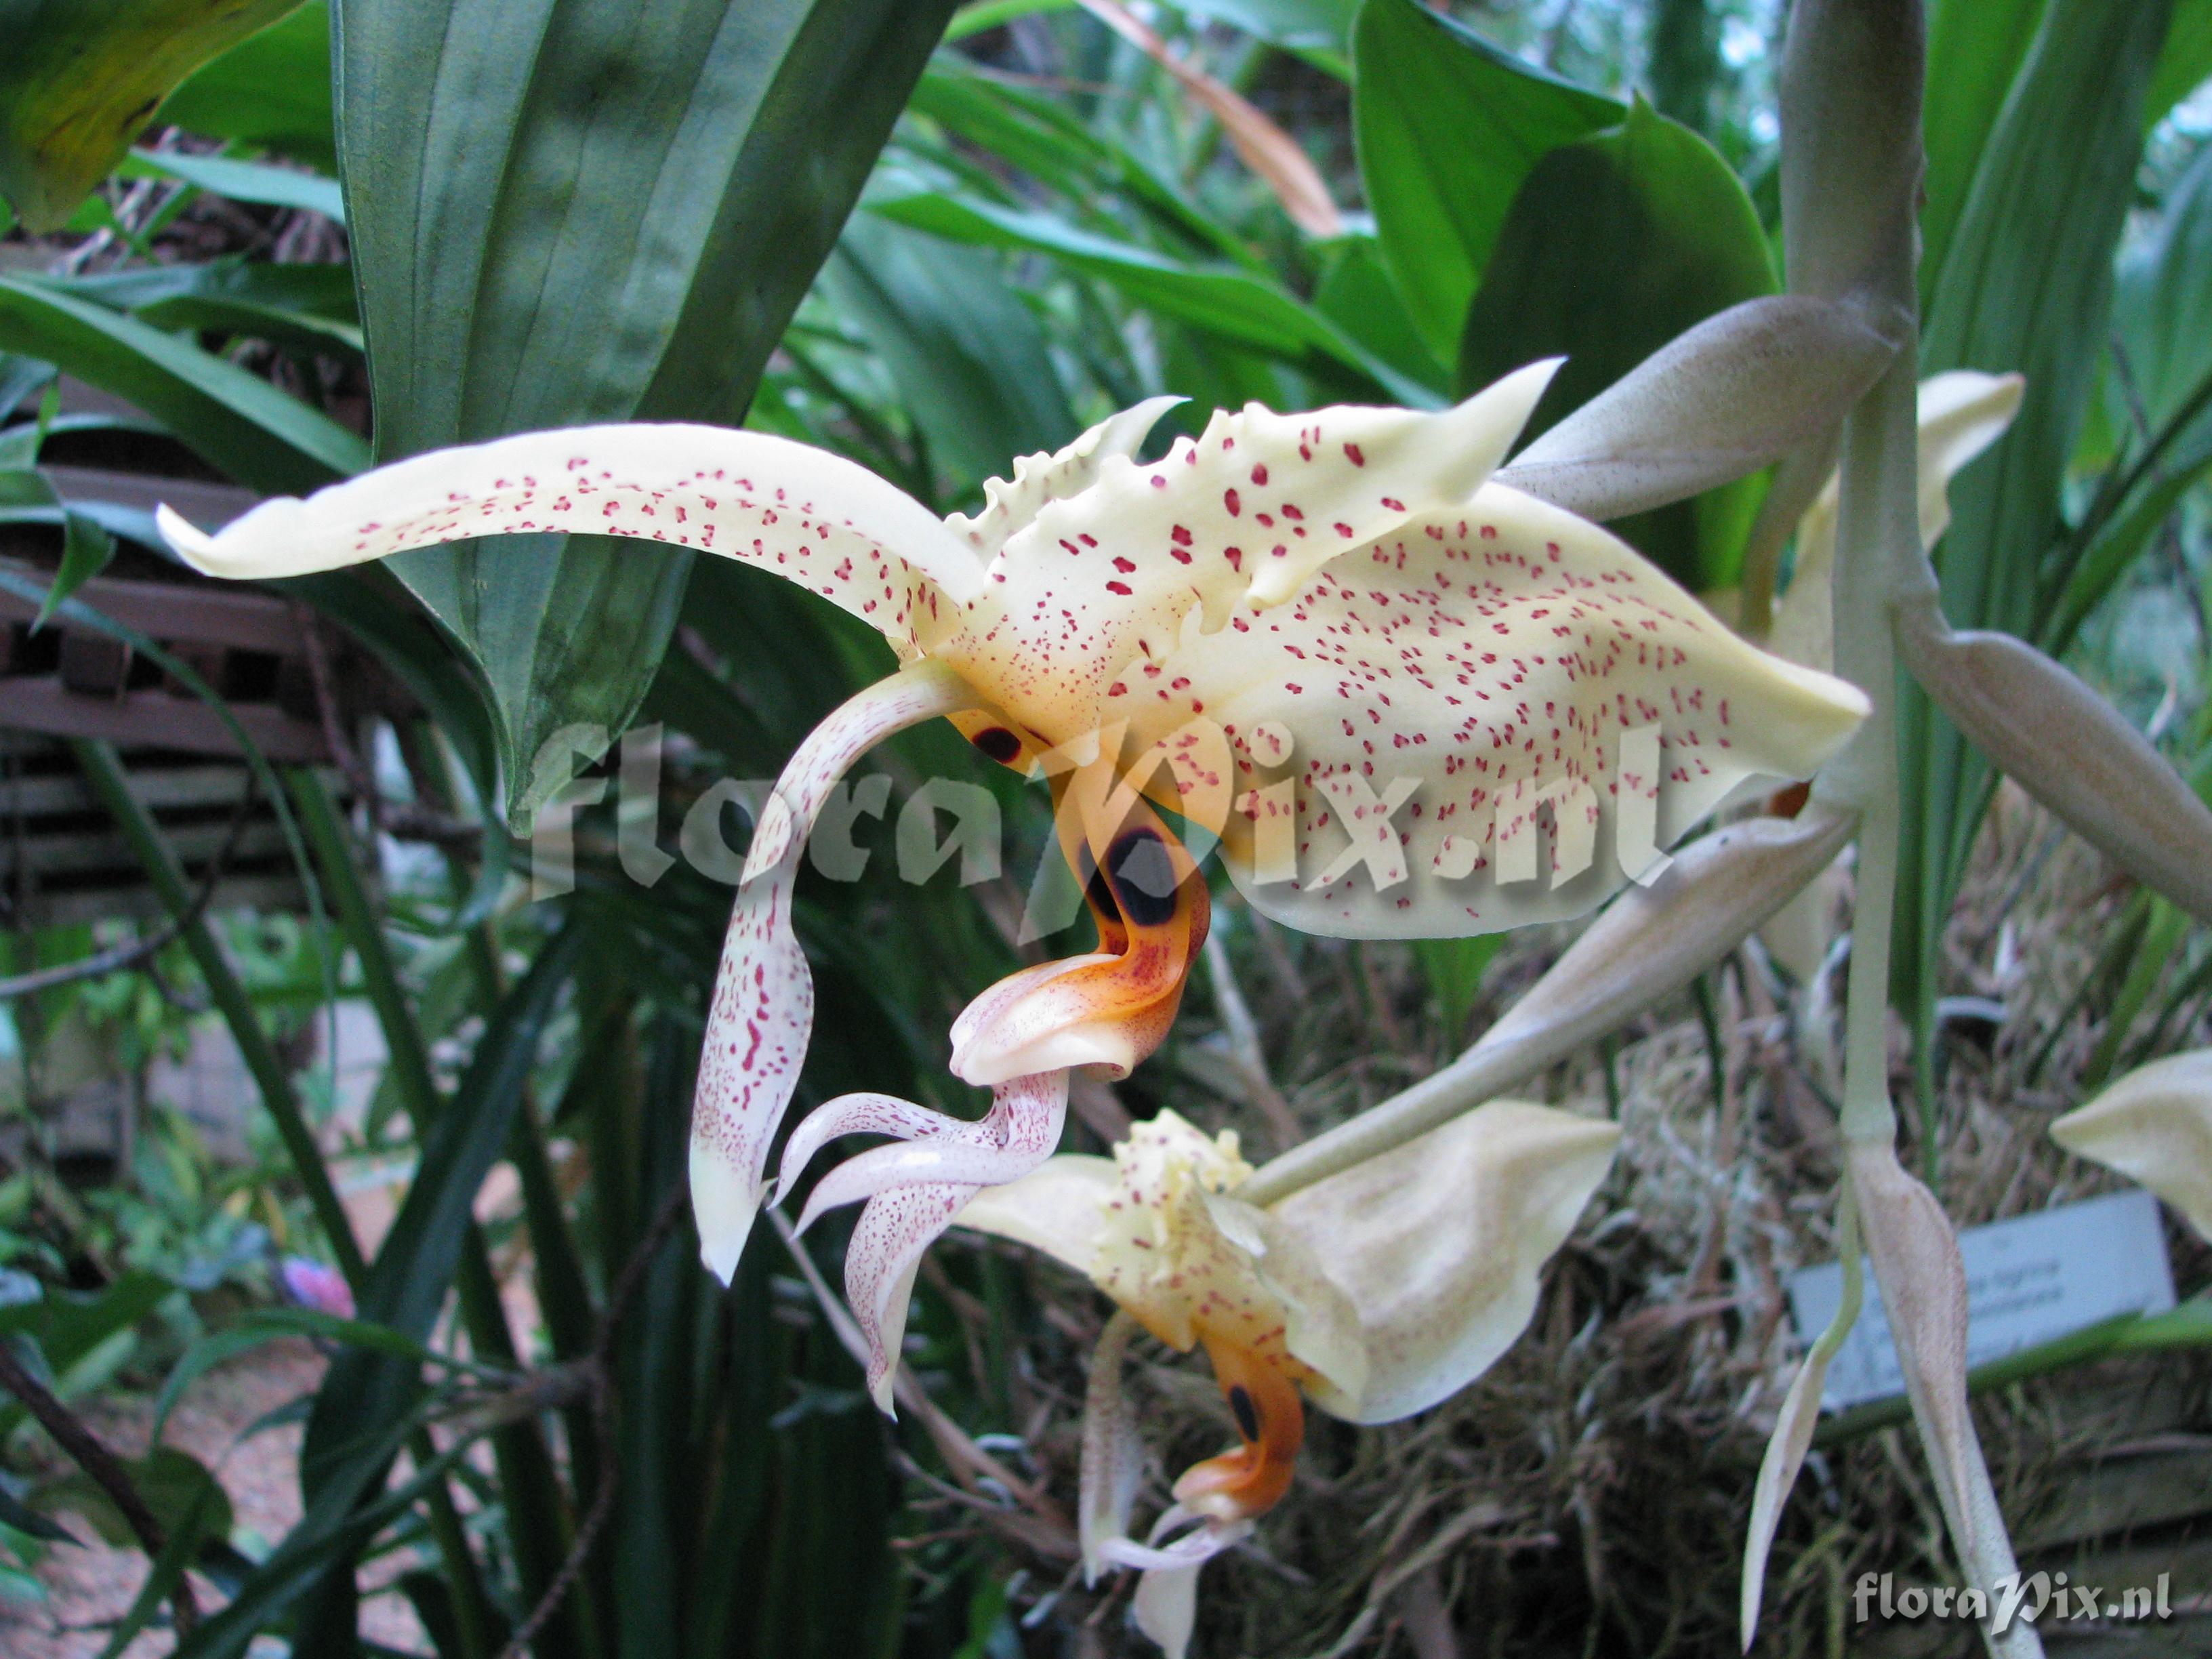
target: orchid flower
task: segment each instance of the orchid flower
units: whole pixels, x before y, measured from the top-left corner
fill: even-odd
[[[2051,1135],[2065,1150],[2111,1168],[2142,1184],[2177,1211],[2200,1236],[2212,1241],[2212,1049],[2199,1049],[2165,1057],[2142,1066],[2107,1086],[2093,1100],[2053,1122]]]
[[[1540,1267],[1566,1237],[1611,1164],[1616,1126],[1539,1105],[1501,1099],[1263,1209],[1241,1200],[1237,1188],[1251,1174],[1230,1130],[1210,1139],[1170,1110],[1135,1127],[1110,1158],[1065,1154],[971,1200],[955,1224],[1035,1247],[1090,1277],[1130,1318],[1111,1323],[1095,1358],[1086,1405],[1080,1528],[1086,1571],[1093,1578],[1112,1565],[1144,1569],[1136,1602],[1140,1628],[1179,1659],[1191,1629],[1199,1566],[1249,1533],[1254,1520],[1289,1492],[1304,1428],[1301,1395],[1333,1415],[1359,1425],[1395,1421],[1442,1402],[1487,1370],[1517,1339],[1534,1312]],[[1179,1352],[1205,1346],[1241,1443],[1183,1472],[1145,1543],[1127,1535],[1139,1464],[1119,1376],[1131,1322]]]
[[[1437,414],[1347,406],[1283,416],[1249,404],[1146,463],[1135,453],[1170,398],[1144,402],[987,485],[982,511],[940,520],[882,479],[830,453],[759,433],[682,425],[599,426],[532,434],[413,457],[300,500],[269,501],[210,538],[165,510],[162,528],[187,562],[216,575],[266,578],[323,570],[453,539],[535,532],[587,532],[671,542],[754,564],[803,585],[878,628],[903,666],[834,711],[793,756],[757,826],[713,994],[694,1109],[690,1175],[704,1261],[726,1281],[769,1188],[765,1159],[796,1083],[811,1024],[811,981],[790,918],[799,852],[836,781],[875,742],[931,717],[949,716],[988,757],[1051,781],[1061,838],[1102,929],[1097,953],[1024,970],[983,994],[955,1025],[952,1071],[996,1096],[980,1123],[874,1095],[829,1103],[783,1170],[837,1134],[874,1132],[915,1144],[864,1153],[810,1207],[866,1199],[847,1279],[878,1358],[871,1382],[884,1401],[915,1261],[971,1192],[1033,1170],[1054,1149],[1073,1065],[1121,1075],[1159,1042],[1205,927],[1204,886],[1146,797],[1218,841],[1231,878],[1259,910],[1309,931],[1372,938],[1482,933],[1586,913],[1629,879],[1655,875],[1668,845],[1747,778],[1806,778],[1845,741],[1867,708],[1857,690],[1747,646],[1616,538],[1563,508],[1490,479],[1556,367],[1543,363]],[[1550,880],[1534,867],[1543,811],[1556,844]],[[1732,362],[1741,344],[1723,327],[1709,349]]]

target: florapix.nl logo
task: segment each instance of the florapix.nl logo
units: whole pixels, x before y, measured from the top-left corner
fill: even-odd
[[[1194,860],[1226,845],[1248,883],[1326,896],[1363,887],[1382,896],[1424,882],[1465,897],[1472,915],[1486,889],[1565,889],[1569,884],[1622,877],[1649,884],[1670,862],[1660,848],[1662,788],[1671,774],[1659,722],[1625,726],[1551,754],[1487,756],[1426,771],[1395,774],[1371,763],[1300,762],[1288,732],[1266,720],[1242,734],[1200,717],[1133,751],[1126,726],[1112,725],[1034,754],[1031,773],[1063,781],[1057,808],[1113,821],[1139,793],[1176,811]],[[777,781],[720,777],[696,791],[672,826],[665,821],[664,770],[677,740],[652,723],[630,729],[616,745],[605,726],[578,724],[555,732],[535,757],[533,794],[545,801],[534,817],[530,854],[532,900],[574,891],[579,812],[612,805],[615,859],[628,879],[651,888],[680,861],[712,881],[738,885],[747,860],[733,827],[758,823]],[[999,880],[1006,872],[1007,828],[998,793],[973,780],[936,775],[909,782],[895,805],[893,776],[878,769],[838,780],[812,812],[805,856],[816,873],[832,881],[860,881],[878,851],[888,851],[901,880],[919,885],[951,866],[962,886]],[[1080,895],[1054,876],[1048,858],[1030,885],[1020,937],[1038,939],[1073,921]]]
[[[1993,1637],[2002,1638],[2016,1625],[2135,1623],[2169,1620],[2176,1610],[2169,1572],[2160,1572],[2153,1583],[2111,1589],[2070,1581],[2068,1572],[2041,1571],[2025,1576],[2016,1571],[1997,1581],[1988,1594],[1978,1587],[1894,1585],[1891,1573],[1863,1572],[1855,1583],[1851,1596],[1854,1619],[1860,1626],[1876,1621],[1936,1620],[1984,1624]]]

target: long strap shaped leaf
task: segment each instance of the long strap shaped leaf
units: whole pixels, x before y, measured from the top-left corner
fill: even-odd
[[[627,0],[348,0],[332,9],[340,145],[383,457],[528,429],[635,417],[738,422],[764,362],[830,247],[952,9],[950,0],[752,0],[745,5]],[[576,721],[620,729],[642,699],[676,621],[689,556],[550,535],[425,551],[393,563],[481,667],[495,703],[510,778],[522,778],[544,736]],[[533,806],[509,787],[511,814]]]

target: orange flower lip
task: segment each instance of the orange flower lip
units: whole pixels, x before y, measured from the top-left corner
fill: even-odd
[[[1220,1388],[1236,1420],[1243,1443],[1237,1449],[1194,1465],[1176,1481],[1172,1496],[1192,1511],[1224,1522],[1253,1518],[1271,1509],[1288,1493],[1304,1436],[1304,1411],[1298,1391],[1279,1358],[1206,1332],[1201,1333]]]
[[[1048,976],[1036,969],[1002,982],[1003,999],[987,993],[954,1029],[953,1071],[972,1084],[995,1084],[1014,1075],[1091,1065],[1109,1077],[1123,1077],[1164,1040],[1210,925],[1210,900],[1205,879],[1188,851],[1149,805],[1133,791],[1119,792],[1108,811],[1093,812],[1091,795],[1071,787],[1065,775],[1054,779],[1056,831],[1098,932],[1097,952],[1089,959]]]

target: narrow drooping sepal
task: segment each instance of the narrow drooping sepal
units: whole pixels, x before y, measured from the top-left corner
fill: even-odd
[[[403,460],[313,494],[265,501],[210,538],[164,507],[161,530],[186,562],[211,574],[246,579],[307,574],[451,541],[536,532],[604,534],[670,543],[761,566],[822,595],[872,624],[907,658],[932,643],[981,587],[982,566],[975,551],[920,504],[860,465],[812,447],[755,432],[688,424],[628,424],[564,428],[438,451]]]
[[[738,894],[711,996],[694,1102],[690,1151],[690,1184],[702,1260],[726,1284],[732,1275],[764,1194],[764,1168],[769,1148],[795,1088],[811,1031],[814,1002],[811,972],[793,927],[792,902],[798,867],[813,814],[832,781],[875,744],[897,731],[975,702],[963,684],[938,666],[925,661],[855,695],[818,726],[793,758],[775,797],[805,810],[775,862]]]

